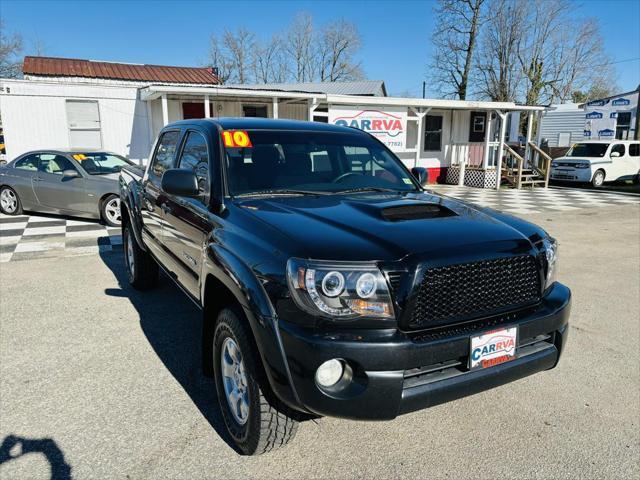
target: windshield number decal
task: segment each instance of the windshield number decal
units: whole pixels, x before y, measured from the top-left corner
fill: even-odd
[[[221,134],[223,141],[224,146],[228,148],[240,148],[253,147],[251,142],[248,134],[246,131],[238,130],[228,130],[226,131],[222,131]]]

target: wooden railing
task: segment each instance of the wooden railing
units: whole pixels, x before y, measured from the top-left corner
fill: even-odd
[[[528,144],[530,148],[537,152],[539,156],[543,158],[543,164],[542,168],[532,162],[532,168],[537,172],[543,177],[545,181],[544,186],[548,187],[551,170],[551,166],[552,158],[545,152],[532,142],[529,142]]]
[[[524,163],[524,159],[514,150],[507,144],[505,142],[504,147],[505,151],[513,158],[516,160],[516,166],[514,169],[513,165],[509,165],[509,162],[504,162],[502,166],[502,177],[504,178],[518,189],[521,189],[522,185],[522,175]]]

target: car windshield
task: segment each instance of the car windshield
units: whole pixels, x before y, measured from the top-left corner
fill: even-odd
[[[571,157],[604,157],[605,154],[609,145],[605,143],[578,143],[573,145],[569,151],[567,152],[566,156]]]
[[[90,152],[92,153],[75,153],[72,155],[75,160],[77,160],[87,173],[91,175],[98,175],[114,173],[119,173],[124,165],[134,165],[132,162],[121,156],[109,153],[99,152],[101,153]]]
[[[417,186],[410,174],[390,151],[374,140],[359,134],[305,131],[278,131],[256,130],[247,132],[250,147],[226,147],[228,185],[232,195],[266,194],[327,194],[350,191],[393,191],[404,192],[417,190]]]

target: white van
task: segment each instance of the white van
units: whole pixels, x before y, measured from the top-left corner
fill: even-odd
[[[594,140],[575,143],[565,155],[554,160],[551,165],[551,180],[591,183],[595,187],[599,187],[606,181],[613,181],[632,180],[637,183],[640,179],[640,142],[624,140]]]

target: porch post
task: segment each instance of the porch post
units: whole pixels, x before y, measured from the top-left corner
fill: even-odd
[[[484,151],[483,164],[483,168],[485,171],[488,167],[489,155],[489,148],[491,133],[491,123],[492,112],[488,110],[487,115],[485,134]]]
[[[204,112],[205,118],[209,118],[211,117],[210,112],[210,100],[208,95],[205,95],[204,98]]]
[[[277,96],[276,98],[275,96],[272,100],[272,118],[276,119],[279,118],[279,109],[278,111],[279,104]]]
[[[529,157],[531,157],[531,149],[529,143],[531,142],[532,138],[533,119],[534,113],[533,111],[529,111],[527,121],[527,132],[525,146],[525,152],[524,156],[525,162],[529,162],[530,165],[533,164],[533,159]]]
[[[151,157],[151,149],[152,149],[155,137],[153,126],[153,120],[151,104],[151,100],[146,100],[145,102],[146,106],[147,118],[148,134],[149,132],[148,139],[148,144],[149,156],[147,160]],[[140,166],[144,165],[143,159],[139,159]]]
[[[313,121],[313,113],[318,106],[318,102],[316,98],[313,98],[308,100],[308,119],[309,121]]]
[[[417,150],[415,160],[414,167],[417,167],[419,159],[424,147],[424,133],[423,135],[424,120],[425,116],[430,112],[432,107],[428,107],[424,112],[421,108],[417,110],[413,109],[418,118],[417,127],[417,136],[418,134],[417,143]]]
[[[507,114],[497,110],[496,111],[500,118],[500,129],[499,138],[498,155],[496,169],[496,190],[500,190],[501,179],[502,159],[504,151],[504,146],[506,130],[506,124]]]
[[[163,126],[165,126],[169,123],[168,108],[168,103],[166,94],[163,93],[161,97],[163,122]]]

